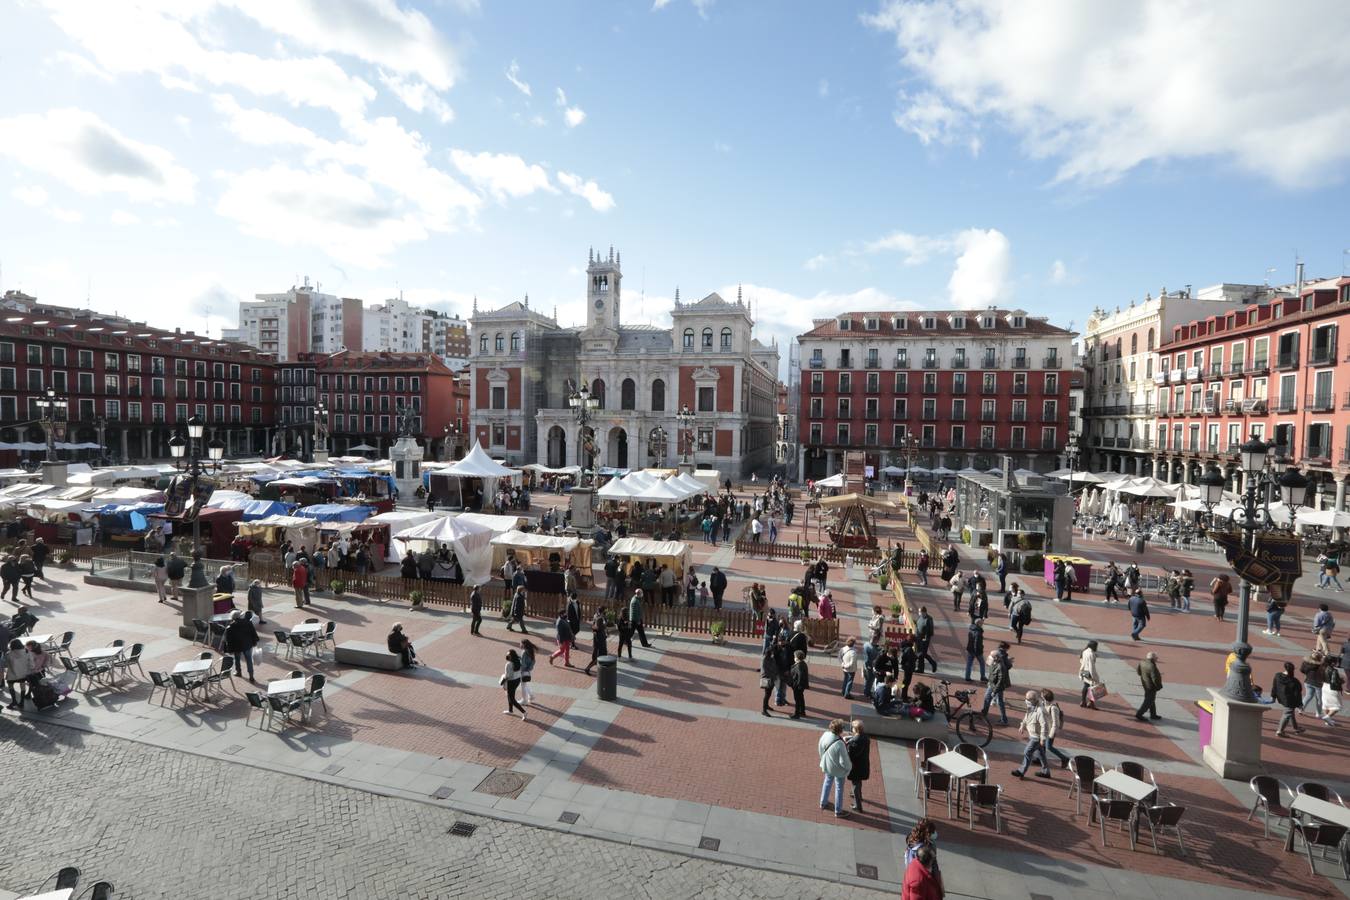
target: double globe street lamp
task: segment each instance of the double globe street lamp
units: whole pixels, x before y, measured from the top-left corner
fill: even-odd
[[[593,434],[588,434],[593,411],[599,407],[599,398],[593,396],[587,382],[582,381],[579,387],[568,396],[568,404],[573,410],[578,429],[579,439],[579,448],[586,451],[590,459],[578,459],[582,462],[579,486],[586,487],[593,483],[595,463],[595,446]]]
[[[199,510],[195,504],[199,494],[198,488],[200,477],[208,472],[218,471],[225,452],[225,444],[216,438],[204,443],[205,424],[201,416],[193,415],[186,422],[187,440],[177,434],[167,443],[176,469],[190,477],[191,494],[194,502],[192,523],[193,527],[193,559],[190,576],[189,587],[205,587],[207,583],[201,558]]]
[[[696,415],[687,404],[683,404],[676,415],[679,431],[679,436],[684,446],[684,452],[682,463],[686,465],[690,464],[690,455],[693,451],[694,436],[693,431]]]
[[[1202,492],[1201,500],[1215,527],[1226,518],[1228,530],[1242,534],[1242,549],[1255,556],[1258,545],[1258,535],[1264,532],[1283,531],[1294,532],[1296,509],[1305,502],[1309,481],[1293,466],[1286,466],[1284,473],[1277,474],[1279,450],[1275,444],[1265,442],[1254,432],[1249,440],[1239,447],[1240,466],[1245,478],[1245,486],[1238,504],[1225,515],[1214,512],[1222,500],[1228,479],[1211,463],[1199,481]],[[1232,648],[1237,657],[1229,670],[1227,680],[1222,692],[1228,699],[1250,703],[1255,701],[1251,683],[1251,668],[1247,660],[1253,649],[1248,641],[1251,587],[1241,568],[1233,566],[1240,579],[1236,640]],[[1288,512],[1288,526],[1282,526],[1271,516],[1270,497],[1276,488]]]

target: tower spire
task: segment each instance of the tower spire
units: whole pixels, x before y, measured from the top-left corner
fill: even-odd
[[[737,305],[743,305],[742,298],[742,287],[740,283],[738,283],[737,298]]]
[[[527,310],[529,307],[529,300],[528,291],[524,295],[524,305]]]
[[[473,297],[473,307],[472,305],[473,313],[476,315],[478,311],[478,301],[475,293]]]
[[[680,301],[680,289],[678,284],[675,289],[674,298],[675,303],[678,304]]]

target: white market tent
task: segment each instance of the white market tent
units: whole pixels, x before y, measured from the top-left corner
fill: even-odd
[[[482,513],[461,513],[455,517],[487,528],[495,534],[500,534],[512,530],[518,529],[529,521],[528,516],[510,515],[498,515]]]
[[[414,527],[444,517],[442,513],[412,510],[396,510],[378,514],[367,519],[365,524],[381,524],[389,526],[391,536],[402,530]],[[400,559],[391,538],[386,549],[386,561],[396,562]]]
[[[1345,528],[1350,527],[1350,512],[1340,511],[1328,508],[1304,514],[1300,514],[1297,520],[1298,524],[1338,528]]]
[[[527,567],[546,568],[550,556],[555,553],[565,559],[569,556],[582,572],[590,571],[592,542],[581,540],[574,536],[554,536],[513,530],[494,536],[491,540],[492,550],[492,571],[496,571],[505,560],[508,548],[513,551],[516,558]]]
[[[1090,472],[1082,471],[1075,471],[1071,473],[1067,470],[1062,470],[1062,472],[1050,473],[1049,477],[1053,477],[1068,481],[1071,479],[1074,483],[1095,484],[1105,483],[1105,479],[1098,475]]]
[[[680,541],[658,541],[634,538],[623,538],[613,543],[608,550],[611,556],[636,557],[644,559],[653,559],[670,567],[678,580],[689,567],[693,564],[691,548],[685,543]]]
[[[846,485],[846,476],[842,473],[838,473],[815,482],[815,487],[826,488],[838,488],[843,489]]]
[[[669,480],[675,485],[685,487],[691,491],[690,496],[707,492],[709,490],[707,486],[691,475],[686,473],[682,473]]]
[[[958,474],[953,470],[943,465],[939,465],[931,470],[930,474],[935,475],[940,477]],[[929,470],[924,470],[923,467],[915,467],[914,471],[929,471]]]
[[[475,442],[474,446],[465,457],[457,461],[452,465],[440,469],[441,474],[459,477],[471,477],[495,480],[502,478],[518,478],[521,474],[519,470],[502,465],[489,457],[482,449],[479,443]]]
[[[693,492],[687,489],[681,489],[673,486],[667,481],[660,481],[636,495],[634,499],[640,502],[668,505],[681,502],[691,496]]]
[[[890,475],[899,476],[904,475],[906,470],[903,467],[893,466],[886,466],[881,469],[881,473],[884,475]]]
[[[648,472],[641,470],[628,473],[621,479],[627,487],[636,489],[640,492],[642,490],[652,486],[660,480],[656,476]]]
[[[283,539],[290,540],[295,547],[315,547],[319,531],[319,524],[316,519],[283,515],[274,515],[248,522],[237,522],[239,536],[247,538],[270,538],[272,543],[279,545]]]
[[[972,467],[967,467],[954,474],[964,475],[967,476],[985,474],[980,472]]]
[[[399,542],[404,555],[411,545],[429,545],[436,548],[445,543],[453,549],[463,571],[466,584],[475,585],[486,583],[490,579],[492,555],[491,541],[493,536],[492,530],[486,526],[466,519],[462,516],[446,516],[401,530],[393,535],[394,540]]]
[[[595,493],[599,499],[605,500],[618,501],[631,500],[642,489],[626,484],[623,479],[614,478],[610,480]]]

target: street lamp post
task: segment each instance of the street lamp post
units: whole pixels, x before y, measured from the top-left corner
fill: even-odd
[[[1068,483],[1069,487],[1069,495],[1071,502],[1073,497],[1075,468],[1081,451],[1078,441],[1078,435],[1071,432],[1068,436],[1064,451],[1064,455],[1067,461],[1070,475]]]
[[[659,464],[664,464],[668,447],[668,438],[665,429],[658,424],[648,434],[648,452],[650,456],[657,460]]]
[[[41,413],[41,422],[45,432],[47,447],[47,462],[55,462],[55,434],[58,423],[65,421],[68,408],[68,402],[67,398],[59,396],[54,389],[48,388],[44,394],[36,400],[36,404]]]
[[[913,492],[912,471],[918,448],[918,438],[912,433],[907,430],[901,445],[906,462],[904,492],[907,497]]]
[[[1270,488],[1277,487],[1290,514],[1288,530],[1293,532],[1296,508],[1306,499],[1308,480],[1294,466],[1288,466],[1283,474],[1277,476],[1275,470],[1274,445],[1265,443],[1256,433],[1239,448],[1241,466],[1246,482],[1239,505],[1227,515],[1230,529],[1243,533],[1242,547],[1253,554],[1257,547],[1257,536],[1260,532],[1280,529],[1271,516],[1269,506]],[[1251,592],[1250,582],[1241,577],[1242,572],[1235,569],[1240,578],[1236,640],[1232,648],[1237,658],[1231,667],[1222,694],[1231,700],[1250,703],[1255,700],[1251,684],[1251,669],[1247,659],[1252,651],[1248,638]],[[1227,481],[1214,464],[1210,464],[1199,482],[1203,492],[1202,501],[1214,524],[1219,522],[1213,511],[1222,500]]]
[[[682,462],[685,466],[690,466],[690,457],[693,450],[693,428],[696,417],[694,413],[687,404],[683,404],[676,414],[679,432],[679,438],[683,442],[684,450]]]
[[[313,412],[311,447],[311,461],[327,461],[328,446],[327,441],[329,430],[329,411],[325,403],[321,400],[315,404]]]
[[[187,420],[187,440],[176,434],[169,442],[170,453],[176,468],[191,478],[191,489],[194,500],[192,564],[189,587],[197,588],[207,586],[200,544],[200,520],[195,502],[199,495],[198,482],[204,473],[217,471],[224,456],[225,445],[216,437],[208,443],[203,441],[205,424],[199,416],[194,415]]]
[[[591,465],[583,465],[579,481],[579,486],[588,487],[593,483],[596,453],[593,434],[588,440],[587,434],[591,420],[592,412],[599,407],[599,399],[592,395],[588,383],[582,381],[579,387],[568,396],[568,403],[573,410],[578,429],[578,450],[585,449],[589,446],[587,453],[590,459],[582,461]]]

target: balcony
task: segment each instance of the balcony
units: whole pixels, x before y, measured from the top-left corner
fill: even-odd
[[[1269,370],[1269,364],[1267,359],[1262,358],[1255,359],[1247,370],[1247,374],[1256,376],[1268,374]]]
[[[1059,449],[1057,442],[1054,438],[1046,437],[1042,437],[1040,444],[1042,450],[1051,451],[1055,451]]]
[[[131,397],[140,397],[142,394],[142,389],[139,387],[129,387],[127,390],[127,395]]]
[[[849,394],[853,392],[853,384],[849,378],[838,382],[836,393],[843,394]],[[387,410],[380,410],[383,412],[387,412]]]
[[[893,366],[894,369],[909,369],[910,366],[908,358],[903,356],[897,356],[894,361]]]
[[[1297,369],[1300,365],[1300,354],[1296,352],[1283,353],[1279,354],[1276,361],[1276,369],[1280,371]]]
[[[1225,415],[1242,415],[1241,401],[1229,400],[1224,402],[1223,411]],[[1349,403],[1350,401],[1350,395],[1347,395]]]
[[[825,365],[824,359],[819,357],[811,357],[808,363],[810,369],[823,369]]]
[[[1015,409],[1011,413],[1010,420],[1014,422],[1023,422],[1027,421],[1027,411]]]
[[[921,392],[926,395],[935,395],[939,393],[938,385],[929,385],[925,384]]]
[[[1218,414],[1219,407],[1217,402],[1213,401],[1206,401],[1201,406],[1199,411],[1201,415],[1212,416]]]
[[[1206,378],[1218,378],[1223,376],[1223,362],[1212,362],[1209,367],[1206,374]]]
[[[1291,413],[1298,411],[1298,402],[1292,397],[1281,397],[1275,404],[1275,411],[1278,413]]]
[[[872,394],[880,394],[880,389],[879,382],[873,382],[869,381],[865,386],[865,393]]]
[[[1344,397],[1342,405],[1342,409],[1350,410],[1350,391],[1347,391]]]
[[[864,367],[870,369],[876,369],[880,368],[880,359],[876,357],[870,356],[864,360]]]
[[[1318,412],[1331,412],[1334,408],[1334,396],[1329,392],[1326,393],[1316,394],[1305,397],[1304,407],[1305,411]]]
[[[993,449],[995,446],[995,439],[990,437],[982,437],[979,439],[979,443],[978,445],[980,449]]]
[[[1336,347],[1334,343],[1329,344],[1315,345],[1310,349],[1308,363],[1312,366],[1326,366],[1336,364],[1337,360]]]
[[[837,368],[842,369],[847,369],[852,367],[852,363],[850,355],[841,355],[837,358]]]
[[[880,420],[881,416],[878,410],[873,409],[864,411],[864,420],[875,421]]]
[[[1025,369],[1029,368],[1030,362],[1029,357],[1023,356],[1015,355],[1009,364],[1012,369]]]
[[[963,405],[961,408],[953,408],[950,417],[952,421],[964,421],[968,420],[971,411]]]
[[[1331,449],[1329,445],[1315,444],[1310,444],[1306,448],[1301,458],[1305,462],[1313,464],[1329,464],[1331,460]]]
[[[1026,395],[1028,392],[1028,386],[1024,383],[1019,384],[1015,382],[1012,386],[1012,395]]]
[[[952,358],[950,365],[951,368],[956,369],[964,369],[968,368],[968,359],[963,355],[957,355]]]
[[[1012,437],[1010,444],[1010,448],[1014,450],[1023,450],[1027,449],[1027,443],[1025,438]]]
[[[952,437],[949,442],[949,446],[954,449],[963,449],[965,446],[965,441],[963,437]]]
[[[1057,369],[1061,367],[1061,361],[1057,354],[1052,354],[1043,358],[1043,368],[1048,369]]]
[[[1121,449],[1130,449],[1132,443],[1130,437],[1117,437],[1114,439],[1115,447]]]
[[[939,362],[937,358],[931,357],[925,357],[921,364],[923,369],[937,369],[939,366]]]
[[[980,417],[980,421],[985,422],[992,422],[997,421],[997,414],[996,410],[981,410]]]
[[[996,384],[982,384],[980,391],[981,395],[995,395],[998,393]]]
[[[998,367],[997,357],[994,355],[985,355],[982,359],[981,367],[985,369],[993,369]]]
[[[1235,361],[1229,365],[1229,376],[1240,376],[1244,373],[1245,367],[1245,362],[1241,361]]]
[[[954,385],[952,387],[950,392],[954,395],[959,396],[963,396],[967,394],[967,386],[964,384]]]

